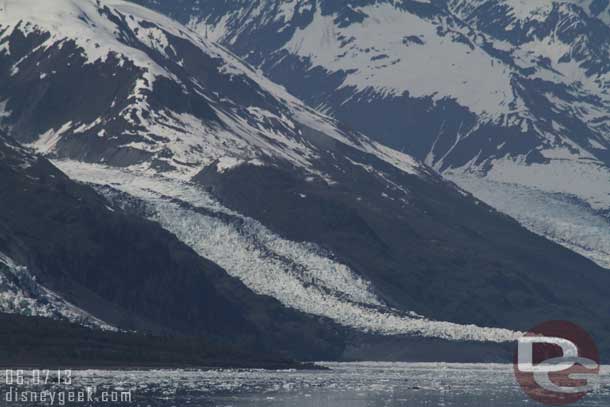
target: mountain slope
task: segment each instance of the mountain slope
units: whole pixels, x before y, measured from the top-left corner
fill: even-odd
[[[138,0],[188,24],[203,35],[225,45],[301,99],[387,145],[414,155],[480,197],[496,182],[510,190],[512,184],[534,190],[542,198],[535,203],[553,213],[544,223],[532,221],[518,208],[491,202],[532,229],[610,268],[610,229],[599,231],[597,224],[606,224],[610,205],[608,117],[608,81],[610,28],[596,17],[605,18],[600,2],[489,0],[417,1],[360,1],[356,3],[315,0],[237,2],[233,1],[174,2]],[[567,211],[554,203],[557,195],[570,204]],[[519,199],[519,188],[511,193],[511,200]],[[591,230],[583,236],[581,229]]]
[[[33,13],[35,0],[10,1],[1,21],[0,96],[5,110],[3,124],[14,137],[44,153],[71,178],[88,183],[134,219],[144,217],[156,222],[199,255],[223,267],[212,269],[239,279],[255,294],[274,297],[287,308],[333,320],[358,335],[422,337],[454,341],[507,342],[543,318],[570,318],[604,335],[605,295],[610,275],[589,261],[535,235],[435,174],[431,169],[407,155],[388,148],[312,110],[225,50],[178,24],[138,6],[116,0],[57,0],[47,3],[46,14]],[[183,293],[166,293],[162,301],[199,301],[192,286]],[[321,327],[320,349],[328,346],[324,334],[333,335]],[[135,265],[136,273],[144,273],[149,264]],[[574,290],[587,294],[584,298],[573,298]],[[208,313],[219,307],[210,299]],[[117,265],[111,264],[106,273],[116,272]],[[314,338],[317,325],[307,330]],[[186,275],[180,281],[186,285],[191,277]],[[304,325],[294,322],[296,333]]]
[[[47,161],[30,154],[0,135],[0,152],[3,158],[0,164],[0,182],[5,193],[0,203],[0,252],[4,253],[2,263],[22,273],[30,273],[36,285],[26,284],[27,292],[51,294],[33,296],[41,305],[31,310],[5,308],[7,297],[13,291],[3,286],[2,305],[4,311],[27,315],[56,316],[46,309],[59,303],[59,316],[72,321],[91,321],[88,325],[105,327],[103,323],[92,320],[92,315],[118,328],[146,332],[206,336],[210,338],[222,338],[229,343],[241,344],[246,349],[256,346],[303,357],[308,353],[320,351],[327,356],[333,355],[341,349],[341,339],[330,324],[292,312],[269,298],[255,295],[213,263],[200,257],[156,224],[130,215],[115,207],[88,187],[74,183]],[[315,335],[304,342],[295,339],[292,330],[296,330],[301,338]]]

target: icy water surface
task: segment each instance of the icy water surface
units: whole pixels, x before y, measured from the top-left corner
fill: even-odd
[[[328,363],[329,371],[233,371],[229,370],[195,371],[172,370],[136,371],[72,371],[71,384],[43,386],[47,390],[59,391],[93,389],[97,398],[104,392],[117,395],[129,391],[132,395],[131,402],[117,400],[107,402],[97,401],[93,403],[66,401],[65,405],[83,405],[176,406],[211,406],[240,407],[245,406],[344,407],[419,406],[470,407],[535,406],[539,404],[528,400],[514,380],[511,366],[503,365],[414,364],[392,363],[366,363],[340,364]],[[610,406],[610,369],[604,368],[598,390],[576,405],[581,406]],[[3,397],[10,387],[22,390],[39,390],[41,386],[36,385],[7,386],[5,382],[2,388]],[[1,405],[50,405],[50,403],[22,403],[8,402],[4,396]],[[57,399],[53,405],[60,405]],[[25,373],[26,380],[30,373]]]

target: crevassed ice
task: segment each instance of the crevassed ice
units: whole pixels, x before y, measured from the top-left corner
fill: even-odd
[[[545,191],[541,188],[509,182],[504,182],[472,176],[453,174],[448,174],[448,178],[486,203],[514,218],[531,231],[558,243],[588,258],[604,268],[610,269],[610,221],[604,216],[587,206],[587,203],[568,193]]]
[[[202,256],[212,260],[257,293],[272,296],[287,306],[311,314],[327,317],[341,324],[367,332],[385,335],[408,334],[447,339],[502,342],[515,340],[521,334],[513,331],[436,321],[432,321],[388,308],[372,293],[370,283],[355,275],[349,268],[318,252],[312,246],[289,241],[274,234],[261,224],[225,208],[196,186],[159,177],[150,177],[123,170],[106,168],[101,166],[60,160],[56,164],[73,179],[105,186],[108,180],[113,180],[112,187],[143,201],[154,214],[152,218]],[[243,221],[240,229],[233,223],[223,221],[208,212],[202,213],[174,202],[169,197],[181,200],[196,208],[237,216]]]

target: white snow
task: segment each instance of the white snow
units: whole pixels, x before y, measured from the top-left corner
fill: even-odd
[[[507,4],[510,8],[510,15],[521,22],[536,20],[537,21],[543,21],[546,19],[553,7],[553,1],[543,0],[502,0],[501,4]]]
[[[73,124],[72,122],[67,122],[60,128],[56,130],[55,129],[51,129],[44,133],[39,136],[40,137],[28,146],[34,148],[38,152],[42,154],[46,154],[52,152],[57,144],[60,140],[62,135],[69,131],[72,128]]]
[[[11,113],[7,108],[7,104],[8,100],[4,100],[6,101],[0,101],[0,124],[5,118],[10,117]]]
[[[20,30],[35,31],[46,31],[53,34],[40,48],[46,48],[61,41],[66,37],[76,42],[90,62],[105,61],[111,52],[116,52],[132,61],[138,66],[145,68],[150,74],[149,79],[153,80],[155,75],[168,75],[165,71],[140,50],[127,46],[117,39],[118,28],[110,19],[101,15],[94,0],[5,0],[5,10],[0,15],[0,26],[7,29],[5,35],[10,35],[18,26]],[[109,4],[119,7],[124,3],[120,1],[103,0],[102,5]]]
[[[355,87],[357,93],[371,87],[381,93],[399,95],[406,92],[415,97],[431,97],[436,100],[448,97],[454,99],[474,112],[495,116],[510,110],[509,105],[515,99],[510,81],[512,72],[502,63],[493,58],[476,46],[473,50],[467,45],[454,40],[451,34],[440,36],[437,29],[447,28],[448,21],[429,21],[396,7],[390,3],[379,3],[374,5],[355,8],[368,16],[363,23],[355,23],[340,29],[335,22],[336,15],[322,15],[319,6],[312,23],[297,31],[284,48],[295,55],[310,59],[314,66],[321,66],[331,72],[350,71],[342,87]],[[403,43],[406,37],[416,37],[425,44]],[[349,44],[343,46],[341,38],[354,38]]]
[[[537,189],[549,193],[559,193],[577,196],[596,210],[604,210],[610,208],[610,170],[600,162],[583,159],[551,159],[547,164],[525,164],[522,160],[506,158],[494,161],[491,171],[487,174],[486,178],[493,181],[516,184]]]
[[[245,163],[244,162],[244,161],[231,157],[223,157],[218,160],[216,167],[219,173],[223,173],[227,171],[228,170],[235,168]]]
[[[201,34],[204,38],[214,42],[218,41],[225,35],[227,31],[226,24],[230,17],[231,16],[227,15],[222,17],[218,23],[214,25],[209,25],[203,21],[194,16],[188,24],[188,27]]]

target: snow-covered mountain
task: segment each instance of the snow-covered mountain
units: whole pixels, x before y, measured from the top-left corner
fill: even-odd
[[[243,318],[243,296],[265,311],[250,311],[247,321],[255,315],[258,329],[271,313],[254,298],[271,296],[284,306],[275,315],[287,329],[315,331],[306,315],[332,322],[357,335],[423,337],[454,341],[502,342],[513,339],[517,332],[552,316],[576,320],[598,332],[604,332],[603,321],[609,306],[604,299],[610,276],[589,261],[535,235],[443,179],[430,168],[410,156],[387,147],[311,109],[212,40],[211,28],[198,34],[173,21],[134,4],[116,0],[7,0],[0,15],[0,99],[2,103],[2,126],[15,138],[45,154],[71,178],[89,183],[108,200],[108,208],[154,221],[198,254],[225,288],[228,283],[217,275],[223,272],[241,281],[251,291],[234,296],[221,289],[217,301],[241,304],[233,318]],[[208,318],[213,297],[200,304],[191,287],[181,297]],[[182,274],[165,301],[171,302],[179,287],[184,288],[192,274]],[[421,14],[434,9],[426,3],[407,3]],[[167,315],[161,311],[156,323],[168,324]],[[156,290],[135,296],[145,302]],[[432,105],[459,102],[428,99]],[[576,290],[587,294],[583,299],[570,296]],[[85,280],[95,289],[98,279]],[[283,330],[275,336],[290,338]],[[189,313],[181,322],[195,318]]]
[[[190,1],[137,0],[190,25],[204,37],[220,42],[306,102],[387,145],[412,154],[480,197],[498,182],[507,190],[516,185],[509,201],[519,201],[521,187],[533,190],[540,199],[531,203],[553,212],[542,222],[530,218],[521,205],[495,201],[491,203],[532,229],[610,268],[610,227],[600,232],[596,225],[607,224],[610,205],[609,102],[608,86],[610,37],[608,2],[576,0],[478,0],[422,1],[366,0],[354,2],[322,0]],[[568,206],[553,204],[558,198]]]
[[[341,142],[377,156],[410,172],[417,172],[417,164],[411,159],[360,137],[348,135],[335,128],[325,119],[306,108],[280,88],[268,82],[222,48],[207,43],[194,33],[145,9],[124,2],[68,1],[53,0],[42,5],[35,1],[6,1],[5,12],[1,14],[4,82],[0,91],[3,95],[4,124],[20,141],[29,142],[38,150],[55,156],[120,166],[142,165],[152,171],[170,172],[188,179],[206,166],[216,163],[221,170],[244,163],[262,164],[283,161],[315,174],[316,148],[304,140],[303,131],[324,131],[330,143]],[[9,97],[18,92],[20,99]]]

